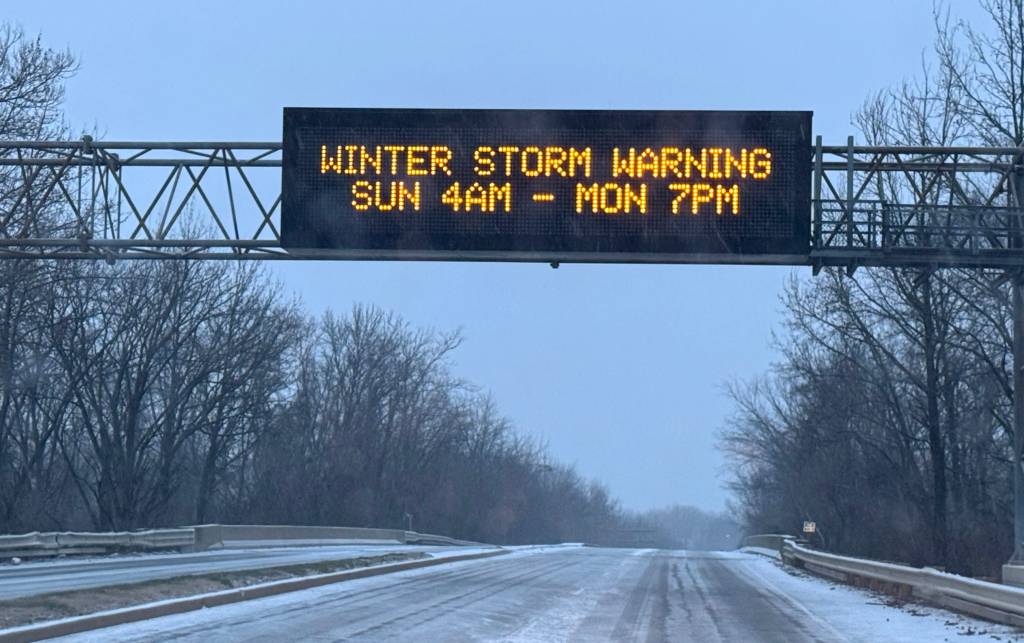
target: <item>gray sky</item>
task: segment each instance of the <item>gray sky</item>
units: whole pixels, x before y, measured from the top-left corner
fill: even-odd
[[[931,0],[771,0],[658,1],[370,2],[55,2],[8,5],[5,18],[80,56],[81,72],[68,84],[68,116],[75,129],[96,127],[109,140],[280,140],[282,106],[485,108],[788,109],[814,110],[814,130],[829,143],[845,143],[851,114],[871,92],[916,74],[932,41]],[[765,267],[606,266],[490,264],[321,262],[273,265],[271,270],[313,310],[345,310],[358,301],[394,310],[416,325],[463,329],[466,341],[455,357],[457,374],[491,391],[503,411],[522,430],[547,440],[555,456],[606,483],[628,508],[641,509],[679,502],[709,509],[725,508],[724,463],[714,447],[715,435],[730,411],[722,383],[763,373],[774,358],[769,338],[782,319],[778,294],[791,270]],[[954,0],[952,9],[978,15],[973,0]]]

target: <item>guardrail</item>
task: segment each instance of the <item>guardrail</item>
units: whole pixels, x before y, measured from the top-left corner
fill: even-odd
[[[872,588],[905,597],[913,597],[957,611],[988,620],[1024,628],[1024,588],[1015,587],[963,577],[929,568],[914,568],[895,564],[843,556],[818,551],[797,543],[793,538],[780,535],[759,535],[744,539],[744,546],[764,547],[769,543],[778,543],[778,551],[784,562],[839,581]]]
[[[28,534],[0,536],[0,557],[9,558],[17,557],[21,558],[55,556],[65,554],[90,554],[133,549],[150,550],[191,548],[194,544],[194,530],[189,528],[135,531],[131,532],[33,532]]]
[[[257,525],[230,525],[211,524],[180,528],[143,530],[128,532],[35,532],[17,535],[0,536],[0,559],[42,557],[70,554],[100,554],[121,551],[187,550],[200,551],[214,548],[237,547],[298,546],[352,544],[406,544],[462,546],[480,546],[484,544],[439,535],[392,529],[315,526]]]

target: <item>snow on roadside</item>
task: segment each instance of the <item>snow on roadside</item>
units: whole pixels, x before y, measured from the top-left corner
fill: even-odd
[[[738,571],[812,619],[825,624],[851,641],[871,641],[904,642],[966,640],[984,635],[985,640],[1024,641],[1024,632],[1015,628],[991,623],[938,608],[916,603],[899,604],[887,595],[827,580],[753,553],[739,553],[748,559],[745,564],[736,566]]]

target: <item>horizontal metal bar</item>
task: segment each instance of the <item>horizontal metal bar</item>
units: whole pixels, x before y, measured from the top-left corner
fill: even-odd
[[[1024,154],[1024,147],[992,147],[970,146],[943,146],[869,145],[856,145],[851,148],[847,145],[837,146],[826,146],[822,145],[823,154],[830,154],[845,157],[851,150],[855,154],[913,154],[958,155],[1013,155]]]
[[[241,253],[227,252],[205,253],[171,253],[161,254],[143,250],[133,250],[115,253],[107,253],[101,254],[78,251],[59,251],[43,253],[13,253],[6,250],[0,250],[0,261],[17,259],[28,260],[45,260],[49,259],[70,260],[114,261],[127,260],[204,260],[237,261],[256,260],[265,261],[295,259],[286,254],[275,254],[268,252],[251,252]]]
[[[109,161],[120,167],[208,167],[281,167],[281,159],[263,159],[249,160],[242,158],[235,160],[214,157],[212,160],[200,157],[184,157],[177,159],[152,159],[146,158],[124,159],[113,159]],[[49,157],[45,158],[25,158],[21,159],[7,158],[0,158],[0,166],[52,166],[93,167],[102,168],[108,165],[108,160],[101,157]]]
[[[493,261],[521,263],[574,264],[597,264],[620,263],[676,265],[731,265],[851,267],[962,268],[1024,268],[1024,253],[1010,251],[973,254],[939,249],[915,252],[874,249],[852,250],[831,249],[814,251],[806,255],[742,255],[696,254],[668,256],[634,255],[610,256],[548,255],[544,256],[516,253],[509,255],[482,253],[437,254],[424,252],[415,253],[343,252],[324,250],[285,253],[280,247],[269,244],[259,247],[249,245],[234,252],[225,247],[210,252],[194,251],[203,247],[201,242],[195,242],[190,252],[179,252],[141,247],[95,248],[91,251],[62,249],[51,252],[39,251],[18,252],[8,248],[0,248],[0,259],[131,260],[155,259],[168,260],[293,261],[331,261],[338,260],[361,261],[387,260],[396,261],[435,261],[458,262]]]
[[[61,141],[54,140],[38,141],[14,140],[16,141],[0,141],[0,148],[74,149],[89,148],[114,149],[209,149],[220,148],[243,149],[280,149],[283,144],[279,141],[92,141],[75,140]],[[1024,147],[936,146],[879,146],[875,145],[850,147],[842,146],[822,146],[823,153],[845,157],[852,150],[855,155],[862,154],[930,154],[946,156],[953,155],[1012,155],[1024,154]]]
[[[809,256],[801,254],[779,254],[745,255],[721,253],[690,253],[686,254],[638,253],[527,252],[521,251],[504,252],[494,251],[358,250],[313,249],[309,250],[292,249],[287,252],[296,259],[327,259],[417,261],[488,261],[554,263],[630,263],[661,264],[773,265],[809,265]]]
[[[855,171],[862,172],[872,170],[887,172],[923,172],[930,173],[938,171],[949,171],[979,173],[987,173],[1004,172],[1013,167],[1013,163],[953,163],[952,161],[939,163],[933,162],[922,162],[904,161],[900,163],[894,162],[878,162],[855,160],[852,166]],[[822,162],[823,170],[833,172],[841,171],[846,172],[850,166],[845,161],[841,162]]]
[[[420,261],[487,261],[553,263],[626,263],[672,264],[771,265],[809,265],[808,255],[746,255],[695,253],[691,254],[615,253],[575,253],[435,251],[334,250],[330,249],[284,250],[276,241],[230,240],[84,240],[57,240],[33,239],[29,240],[0,240],[0,254],[14,252],[21,256],[29,254],[47,257],[102,259],[109,258],[120,259],[131,253],[146,253],[161,252],[172,256],[174,249],[193,251],[206,249],[216,251],[201,254],[203,258],[219,257],[232,258],[311,260],[375,260]],[[271,257],[254,251],[279,253]],[[231,249],[245,251],[240,253],[224,252]],[[53,252],[45,252],[45,248],[59,248]],[[67,248],[80,248],[69,252]]]
[[[923,248],[919,249],[899,248],[866,248],[860,249],[829,248],[812,250],[810,257],[813,263],[825,266],[900,267],[946,267],[969,268],[1013,268],[1024,267],[1024,249],[1016,250],[1001,250],[991,249],[974,252],[967,250],[952,250],[948,248]]]
[[[280,141],[259,142],[255,141],[176,141],[88,141],[78,140],[58,141],[54,140],[44,141],[33,141],[17,140],[15,141],[0,141],[0,149],[26,148],[49,149],[148,149],[160,150],[177,149],[183,150],[192,149],[219,149],[223,148],[240,149],[281,149],[282,145]]]
[[[185,247],[189,248],[202,247],[211,248],[234,247],[264,247],[278,244],[275,239],[258,240],[246,239],[151,239],[147,240],[131,239],[82,239],[76,238],[50,239],[28,238],[24,239],[10,238],[0,238],[0,247],[78,247],[82,246],[110,248],[124,247],[173,248]]]
[[[211,160],[203,157],[163,158],[120,158],[112,161],[121,167],[202,167],[208,165],[212,167],[281,167],[281,160],[263,158],[251,160],[240,158],[234,161],[217,156]],[[876,170],[890,172],[923,172],[950,171],[979,173],[992,172],[1002,172],[1013,167],[1012,163],[906,163],[854,161],[853,168],[857,171]],[[83,167],[104,167],[108,162],[102,157],[73,156],[75,157],[13,158],[0,157],[0,166],[60,166]],[[821,165],[825,171],[848,171],[847,162],[825,162]]]
[[[118,159],[120,166],[165,167],[179,166],[200,167],[208,163],[205,157],[220,149],[245,150],[259,150],[263,155],[280,153],[283,143],[276,141],[53,141],[20,141],[0,141],[0,150],[31,149],[42,151],[66,150],[68,155],[40,158],[0,158],[0,166],[40,166],[57,165],[88,166],[101,165],[103,161],[101,157],[82,156],[93,151],[130,150],[137,152],[133,157]],[[927,172],[955,169],[960,172],[989,172],[1004,171],[1013,166],[1012,160],[985,162],[975,157],[981,156],[1000,157],[1015,157],[1024,153],[1024,148],[1002,147],[873,146],[822,146],[823,153],[840,160],[825,160],[822,165],[824,171],[849,171],[848,158],[852,150],[854,158],[853,169],[860,172],[868,170]],[[280,167],[281,160],[261,158],[253,160],[238,159],[238,163],[249,167]],[[150,151],[175,151],[196,156],[196,158],[145,158]],[[212,166],[237,165],[217,155]],[[908,154],[928,156],[922,159],[906,158],[897,160],[886,157]],[[951,156],[969,156],[972,160],[952,161]]]
[[[93,149],[170,149],[183,152],[198,149],[263,149],[267,151],[281,151],[282,141],[214,141],[192,140],[166,141],[142,140],[112,140],[108,141],[94,140],[0,140],[0,149],[30,148],[39,149],[79,149],[84,152]],[[939,146],[929,145],[855,145],[851,147],[844,145],[822,145],[822,154],[845,159],[852,152],[854,157],[868,155],[872,156],[923,155],[944,157],[963,156],[973,157],[984,156],[1012,157],[1024,154],[1024,147]]]

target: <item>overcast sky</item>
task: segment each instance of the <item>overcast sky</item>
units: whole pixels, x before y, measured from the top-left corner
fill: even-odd
[[[930,0],[621,1],[355,2],[48,2],[7,5],[5,15],[52,46],[67,47],[81,58],[81,70],[68,86],[67,118],[76,130],[96,127],[109,140],[279,140],[283,106],[486,108],[769,109],[814,110],[814,131],[834,145],[851,133],[850,115],[870,93],[916,73],[933,37]],[[725,464],[715,449],[715,435],[731,411],[722,384],[763,373],[774,359],[770,338],[782,319],[778,295],[791,270],[765,267],[609,266],[491,264],[322,262],[275,264],[270,269],[314,311],[369,302],[395,311],[416,325],[463,330],[465,342],[454,357],[457,374],[491,391],[502,410],[521,430],[546,440],[556,457],[605,482],[627,508],[642,509],[678,502],[715,510],[726,507]],[[954,0],[953,10],[977,14],[973,0]]]

